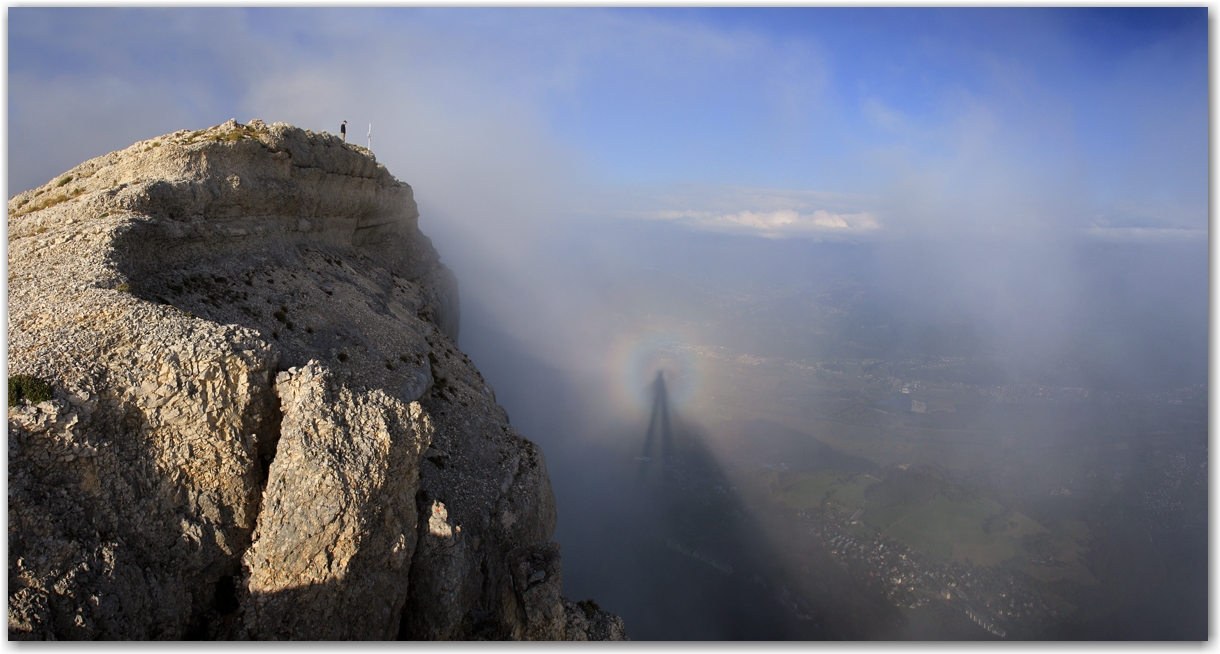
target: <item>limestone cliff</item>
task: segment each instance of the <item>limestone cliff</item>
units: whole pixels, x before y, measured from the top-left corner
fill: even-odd
[[[490,388],[458,346],[459,308],[456,280],[418,227],[412,188],[394,179],[364,148],[286,125],[230,122],[207,130],[177,132],[89,161],[9,202],[9,375],[30,375],[51,384],[53,399],[35,404],[20,399],[9,407],[9,635],[16,639],[625,639],[622,621],[587,602],[576,605],[562,597],[559,548],[549,540],[557,520],[543,453],[512,427]]]

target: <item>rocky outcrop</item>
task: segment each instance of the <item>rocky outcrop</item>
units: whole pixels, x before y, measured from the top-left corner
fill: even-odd
[[[254,542],[242,560],[248,572],[244,617],[249,636],[263,638],[349,639],[373,636],[387,638],[396,635],[400,614],[408,592],[408,574],[418,535],[414,496],[418,481],[418,464],[431,436],[431,425],[418,402],[406,403],[379,390],[360,392],[336,384],[327,370],[312,360],[306,367],[280,373],[276,381],[283,414],[276,456],[272,464]]]
[[[86,162],[46,185],[13,197],[9,204],[9,374],[30,374],[52,384],[53,400],[9,409],[9,631],[12,639],[161,638],[351,639],[613,639],[626,638],[620,620],[589,603],[573,604],[560,596],[559,549],[548,545],[556,518],[543,452],[513,429],[490,388],[455,343],[460,322],[456,280],[418,228],[414,195],[361,147],[282,124],[230,123],[206,130],[174,133]]]

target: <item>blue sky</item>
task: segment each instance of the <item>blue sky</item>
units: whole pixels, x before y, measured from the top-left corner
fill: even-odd
[[[345,118],[358,142],[372,122],[374,150],[395,175],[415,186],[422,203],[459,221],[495,210],[530,224],[582,216],[670,219],[700,228],[781,237],[870,239],[896,236],[1041,230],[1117,238],[1205,238],[1207,225],[1207,10],[785,8],[781,9],[236,9],[91,9],[14,7],[9,10],[9,194],[40,184],[85,159],[170,131],[258,117],[334,132]]]
[[[1015,370],[1092,361],[1098,377],[1198,380],[1208,348],[1209,89],[1208,8],[1167,9],[965,8],[531,8],[130,8],[8,7],[7,179],[9,196],[52,180],[81,162],[165,133],[257,118],[335,134],[347,119],[349,139],[363,145],[369,124],[376,158],[415,190],[422,228],[460,280],[463,348],[497,390],[516,427],[545,448],[558,502],[568,596],[602,598],[604,591],[572,583],[604,563],[586,554],[566,515],[594,514],[576,492],[604,478],[589,453],[555,446],[619,438],[621,424],[647,425],[648,398],[640,393],[662,352],[677,342],[750,354],[758,342],[714,323],[732,309],[744,325],[770,325],[760,338],[834,309],[804,303],[844,289],[900,307],[873,315],[861,307],[860,324],[890,319],[978,332],[996,361]],[[688,382],[687,393],[711,407],[714,384]],[[856,274],[868,284],[840,283]]]

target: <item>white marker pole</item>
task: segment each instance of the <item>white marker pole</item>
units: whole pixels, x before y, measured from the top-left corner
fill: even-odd
[[[367,139],[368,137],[368,148],[371,152],[371,122],[369,125]]]

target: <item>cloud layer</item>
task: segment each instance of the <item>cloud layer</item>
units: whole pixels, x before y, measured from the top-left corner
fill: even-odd
[[[782,237],[985,233],[1014,224],[1026,229],[1088,233],[1099,214],[1117,228],[1206,230],[1207,168],[1206,26],[1204,10],[1140,31],[1119,32],[1084,11],[1008,11],[524,9],[117,9],[15,8],[10,15],[10,194],[41,183],[80,161],[161,133],[259,117],[332,132],[346,118],[360,139],[372,123],[374,149],[398,176],[422,188],[456,220],[487,221],[498,211],[533,221],[623,209],[620,195],[657,202],[629,209],[655,216],[675,214],[692,227]],[[815,192],[860,198],[853,206],[740,202],[733,206],[675,205],[653,188],[689,185],[760,189],[776,197]],[[1123,207],[1146,208],[1135,222]]]

